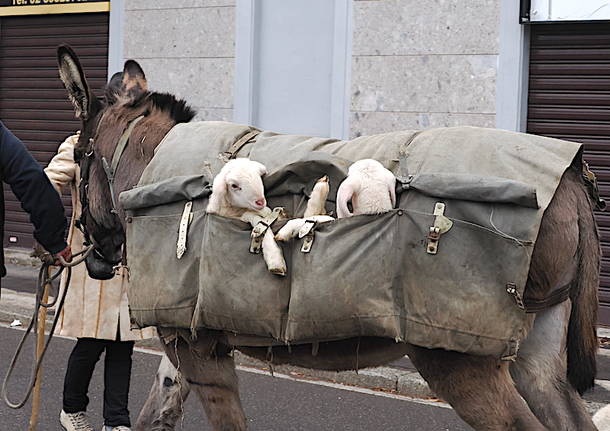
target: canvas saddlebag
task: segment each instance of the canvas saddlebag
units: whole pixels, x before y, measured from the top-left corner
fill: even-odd
[[[127,253],[130,272],[129,298],[132,321],[138,327],[153,325],[191,329],[210,328],[253,337],[257,344],[302,343],[365,336],[384,337],[428,347],[501,357],[514,355],[525,332],[526,316],[522,301],[532,253],[542,217],[563,174],[579,155],[580,145],[553,139],[488,129],[465,127],[391,133],[342,141],[262,132],[238,149],[237,157],[249,157],[266,165],[269,173],[263,178],[269,207],[283,207],[290,216],[301,216],[316,179],[328,174],[331,186],[326,210],[333,211],[337,188],[351,163],[362,158],[376,158],[397,175],[397,208],[383,214],[357,216],[315,226],[310,251],[303,252],[303,238],[281,245],[288,268],[285,278],[269,273],[261,255],[249,253],[251,226],[239,221],[205,213],[213,177],[224,164],[222,155],[253,128],[225,122],[200,122],[177,125],[164,139],[136,188],[122,193],[120,199],[127,212]],[[186,226],[186,250],[180,259],[177,254],[181,224]]]

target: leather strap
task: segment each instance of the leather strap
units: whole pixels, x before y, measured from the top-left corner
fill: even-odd
[[[231,146],[224,154],[228,159],[232,159],[236,158],[238,152],[249,142],[254,138],[261,133],[259,130],[252,130],[243,136],[234,143]]]
[[[138,122],[144,118],[143,115],[134,119],[129,125],[122,135],[115,149],[110,166],[112,170],[113,174],[115,173],[121,158],[124,152],[129,141],[130,136]]]
[[[582,163],[582,177],[584,181],[591,199],[597,208],[597,209],[601,211],[605,210],[606,206],[605,200],[601,198],[599,191],[597,179],[596,175],[590,170],[587,162],[583,160]]]
[[[121,136],[113,154],[113,155],[110,165],[105,157],[102,157],[102,164],[109,184],[114,213],[117,213],[117,204],[114,189],[114,180],[117,167],[129,141],[129,138],[136,125],[145,116],[139,116],[130,122],[128,126]]]
[[[559,304],[563,302],[569,298],[570,291],[572,287],[571,282],[554,291],[550,295],[543,299],[524,298],[524,304],[526,313],[536,313],[544,310]]]

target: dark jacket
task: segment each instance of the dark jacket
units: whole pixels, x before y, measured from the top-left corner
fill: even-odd
[[[30,215],[30,220],[35,227],[34,238],[48,251],[54,254],[59,252],[67,247],[65,236],[67,222],[62,203],[58,194],[49,181],[42,168],[27,150],[21,141],[17,138],[0,121],[0,180],[7,183],[21,203],[22,208]],[[4,196],[0,200],[0,226],[2,234],[4,234],[5,207]],[[7,273],[4,264],[4,253],[2,248],[0,256],[0,277]]]

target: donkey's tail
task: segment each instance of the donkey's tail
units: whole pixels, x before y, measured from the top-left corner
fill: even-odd
[[[598,347],[598,340],[596,331],[598,302],[597,292],[598,288],[601,253],[597,229],[592,212],[592,206],[587,194],[582,193],[577,200],[578,204],[578,221],[579,235],[578,258],[579,259],[577,277],[570,296],[572,303],[571,314],[568,327],[567,346],[568,365],[567,369],[568,379],[574,388],[581,394],[593,387],[596,374],[596,355]]]

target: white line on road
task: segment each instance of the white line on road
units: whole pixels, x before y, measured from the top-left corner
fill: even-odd
[[[300,378],[290,375],[275,372],[272,374],[268,371],[257,368],[237,365],[236,369],[240,371],[298,382],[305,383],[348,391],[370,395],[389,398],[399,400],[437,407],[452,409],[449,404],[439,401],[414,398],[403,395],[374,390],[360,387],[347,385],[321,380],[313,380],[306,378]],[[135,351],[142,353],[160,356],[165,354],[161,351],[147,348],[135,347]],[[14,330],[25,331],[25,328],[11,327],[4,323],[0,323],[0,327]],[[58,335],[54,336],[65,339],[75,340],[75,338]]]

